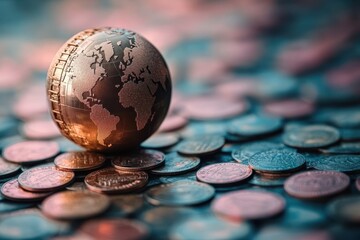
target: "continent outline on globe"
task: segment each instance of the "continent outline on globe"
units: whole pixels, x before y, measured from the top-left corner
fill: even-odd
[[[170,74],[165,61],[157,49],[145,39],[138,34],[129,30],[114,28],[101,28],[82,31],[74,36],[62,46],[54,58],[48,72],[47,90],[52,116],[64,136],[89,150],[107,152],[125,151],[138,145],[156,131],[165,117],[168,109],[171,97],[171,81]]]

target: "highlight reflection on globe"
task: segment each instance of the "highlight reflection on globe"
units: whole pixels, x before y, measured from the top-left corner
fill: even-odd
[[[48,71],[47,90],[52,116],[64,136],[89,150],[109,152],[125,151],[138,145],[156,131],[165,117],[170,103],[171,95],[171,81],[169,71],[163,58],[157,49],[139,34],[127,30],[114,28],[87,29],[74,36],[64,44],[55,56]]]

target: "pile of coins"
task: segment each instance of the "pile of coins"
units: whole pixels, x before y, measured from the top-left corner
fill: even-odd
[[[170,5],[162,1],[107,1],[100,3],[67,0],[45,4],[39,1],[32,2],[33,10],[23,16],[24,4],[5,2],[0,9],[1,16],[13,19],[14,23],[0,21],[0,97],[2,104],[0,111],[0,239],[174,239],[178,240],[277,239],[360,239],[360,113],[359,88],[360,66],[356,35],[358,31],[357,8],[348,1],[332,1],[322,5],[305,1],[212,1],[194,1],[172,0]],[[64,40],[75,33],[94,26],[118,26],[137,31],[155,45],[163,55],[171,71],[174,91],[168,115],[156,133],[135,150],[111,155],[86,151],[63,137],[48,114],[44,79],[51,60]],[[29,19],[35,11],[37,18]],[[13,6],[9,11],[4,6]]]

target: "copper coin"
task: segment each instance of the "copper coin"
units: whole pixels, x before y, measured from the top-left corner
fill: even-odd
[[[36,192],[45,192],[54,191],[62,188],[66,186],[71,183],[75,176],[74,172],[68,172],[57,170],[55,166],[46,164],[46,165],[31,168],[22,173],[18,178],[18,180],[20,187],[26,190]]]
[[[111,168],[107,168],[95,171],[87,175],[84,180],[87,187],[92,191],[102,193],[120,193],[133,191],[139,189],[143,187],[147,184],[148,180],[148,173],[141,171],[135,172],[131,172],[119,171],[114,168],[110,167]]]
[[[249,166],[237,163],[215,163],[217,164],[212,164],[204,167],[198,170],[196,174],[197,180],[210,184],[217,185],[221,185],[232,184],[240,182],[248,178],[252,175],[252,170]]]
[[[53,141],[26,141],[22,142],[16,143],[5,148],[3,152],[3,157],[7,160],[12,162],[21,163],[32,163],[40,161],[43,161],[55,156],[59,151],[59,147],[57,143]]]
[[[64,153],[60,155],[55,158],[54,162],[57,168],[64,171],[86,171],[94,169],[101,167],[104,163],[106,159],[103,155],[98,154],[90,152],[82,151],[77,151],[79,152],[74,152]]]
[[[41,209],[45,215],[55,219],[68,220],[81,219],[90,217],[98,215],[104,212],[110,205],[110,200],[107,196],[96,193],[85,191],[65,191],[54,194],[45,199],[42,205]]]
[[[272,115],[281,117],[289,119],[305,117],[310,115],[311,114],[315,111],[315,107],[313,103],[304,101],[302,100],[293,99],[289,100],[284,100],[273,102],[266,103],[264,107],[264,110],[268,113]]]
[[[125,171],[140,171],[153,169],[164,164],[165,156],[162,152],[153,150],[140,150],[140,151],[121,155],[114,157],[113,158],[111,162],[113,166],[117,169]]]
[[[213,202],[211,207],[214,212],[220,216],[234,221],[253,220],[263,219],[275,216],[283,211],[285,207],[285,203],[284,199],[280,196],[276,194],[269,192],[261,191],[243,190],[239,190],[224,194]]]
[[[177,130],[181,128],[185,127],[188,121],[187,119],[181,116],[167,116],[163,122],[160,126],[158,130],[160,132],[168,132]]]
[[[309,171],[296,174],[287,179],[284,185],[285,191],[290,195],[297,198],[306,199],[315,199],[322,198],[334,195],[344,191],[348,187],[350,183],[350,178],[345,174],[340,172],[332,171]]]
[[[355,184],[358,191],[360,191],[360,178],[359,176],[356,180],[356,183]]]
[[[156,134],[152,136],[145,141],[141,144],[141,147],[148,148],[158,149],[162,148],[166,148],[174,145],[180,140],[178,135],[174,133],[165,133],[161,134]]]
[[[186,140],[179,144],[178,149],[179,154],[194,156],[200,156],[212,154],[217,152],[221,150],[221,149],[225,143],[225,141],[223,137],[214,135],[203,135],[205,136],[200,136],[189,139]]]
[[[55,121],[48,119],[50,120],[33,120],[25,123],[22,127],[22,132],[26,138],[33,139],[49,139],[61,136],[61,134],[58,128],[54,122]]]
[[[96,219],[98,220],[87,221],[80,227],[79,231],[86,235],[91,236],[91,239],[97,239],[116,240],[120,239],[125,240],[140,240],[144,239],[148,236],[149,232],[148,228],[142,223],[134,220],[122,219]]]
[[[19,170],[21,166],[17,164],[5,161],[4,159],[0,157],[0,178],[2,178],[6,177],[15,173]]]
[[[5,198],[14,201],[22,201],[20,202],[27,201],[36,201],[41,200],[49,195],[51,193],[36,193],[23,190],[19,185],[17,179],[13,179],[3,184],[1,188],[1,192],[4,197]]]

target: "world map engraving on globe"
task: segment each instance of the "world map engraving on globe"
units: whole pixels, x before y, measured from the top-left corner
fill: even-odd
[[[171,81],[169,71],[163,58],[156,48],[141,36],[128,30],[112,28],[102,28],[83,31],[73,37],[62,47],[54,58],[48,73],[48,94],[52,115],[64,135],[76,143],[90,150],[101,151],[122,151],[136,146],[156,131],[165,117],[169,106],[171,95]]]

